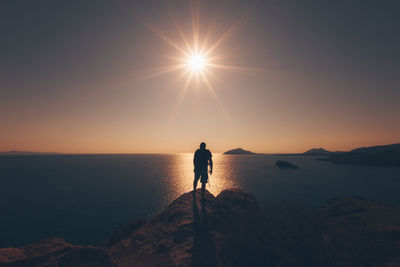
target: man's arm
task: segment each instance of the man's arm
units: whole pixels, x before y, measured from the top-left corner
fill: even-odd
[[[212,157],[211,155],[209,161],[210,169],[209,173],[212,174],[213,170],[213,164]]]
[[[197,150],[194,154],[193,163],[194,168],[193,171],[195,171],[196,167],[196,162],[197,154]]]

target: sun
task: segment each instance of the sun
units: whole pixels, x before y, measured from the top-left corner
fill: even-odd
[[[206,59],[204,55],[197,53],[193,53],[195,54],[191,54],[187,59],[187,67],[193,71],[198,72],[202,72],[206,65]]]
[[[175,37],[180,36],[178,39],[172,38],[161,29],[133,9],[134,17],[173,49],[174,47],[174,53],[163,57],[166,63],[148,71],[143,75],[135,76],[138,78],[150,78],[173,72],[180,72],[173,83],[183,80],[181,88],[178,97],[177,107],[180,106],[189,88],[201,88],[208,89],[211,94],[224,114],[227,115],[213,85],[213,80],[224,81],[217,74],[222,71],[253,74],[261,72],[262,74],[265,70],[253,68],[236,66],[231,60],[235,57],[237,48],[223,47],[222,44],[227,42],[243,23],[246,16],[242,16],[230,25],[219,32],[222,28],[212,26],[206,31],[200,31],[200,9],[198,0],[191,0],[190,3],[191,31],[189,34],[190,25],[181,24],[169,9],[167,11],[174,26]]]
[[[137,12],[133,13],[140,22],[167,44],[176,50],[176,54],[164,57],[170,61],[166,65],[157,67],[150,71],[142,77],[153,77],[176,71],[181,72],[176,79],[176,81],[186,77],[182,91],[186,92],[190,86],[192,81],[199,82],[203,82],[211,92],[216,97],[212,83],[211,78],[216,78],[215,70],[232,72],[253,73],[254,69],[232,65],[229,61],[234,55],[234,49],[228,49],[224,51],[220,48],[221,44],[227,41],[230,37],[240,26],[244,20],[245,16],[240,17],[240,18],[217,35],[211,30],[200,32],[199,11],[197,0],[192,0],[190,3],[192,25],[192,34],[187,34],[185,27],[180,24],[172,13],[168,10],[171,20],[175,27],[174,30],[181,38],[181,40],[172,38],[159,28]]]

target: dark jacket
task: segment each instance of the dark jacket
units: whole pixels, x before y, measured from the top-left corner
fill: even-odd
[[[213,160],[212,159],[212,155],[211,152],[207,149],[197,149],[194,155],[194,159],[193,161],[195,170],[207,168],[208,166],[209,161]]]

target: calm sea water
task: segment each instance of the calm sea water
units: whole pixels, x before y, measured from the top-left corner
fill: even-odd
[[[0,247],[21,245],[48,237],[60,236],[75,244],[96,244],[104,239],[118,226],[142,217],[150,216],[167,205],[178,196],[192,189],[193,175],[192,154],[158,154],[134,155],[54,155],[0,156]],[[208,190],[215,194],[226,188],[238,187],[254,194],[261,204],[273,202],[300,202],[312,207],[321,205],[328,200],[338,196],[351,196],[355,195],[389,204],[400,204],[400,168],[337,165],[327,162],[317,161],[312,157],[282,157],[270,155],[228,155],[214,154],[214,173],[210,178]],[[299,166],[298,170],[277,169],[274,164],[277,159],[287,160]]]

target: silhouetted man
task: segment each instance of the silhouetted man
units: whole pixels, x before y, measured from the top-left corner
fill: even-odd
[[[202,142],[199,149],[197,149],[194,155],[194,161],[193,159],[194,169],[194,173],[193,194],[194,194],[197,187],[197,184],[200,177],[201,177],[202,189],[202,196],[204,195],[204,191],[206,186],[206,184],[208,181],[208,165],[210,165],[210,170],[209,172],[211,176],[213,168],[212,156],[211,152],[207,149],[206,148],[206,143]]]

